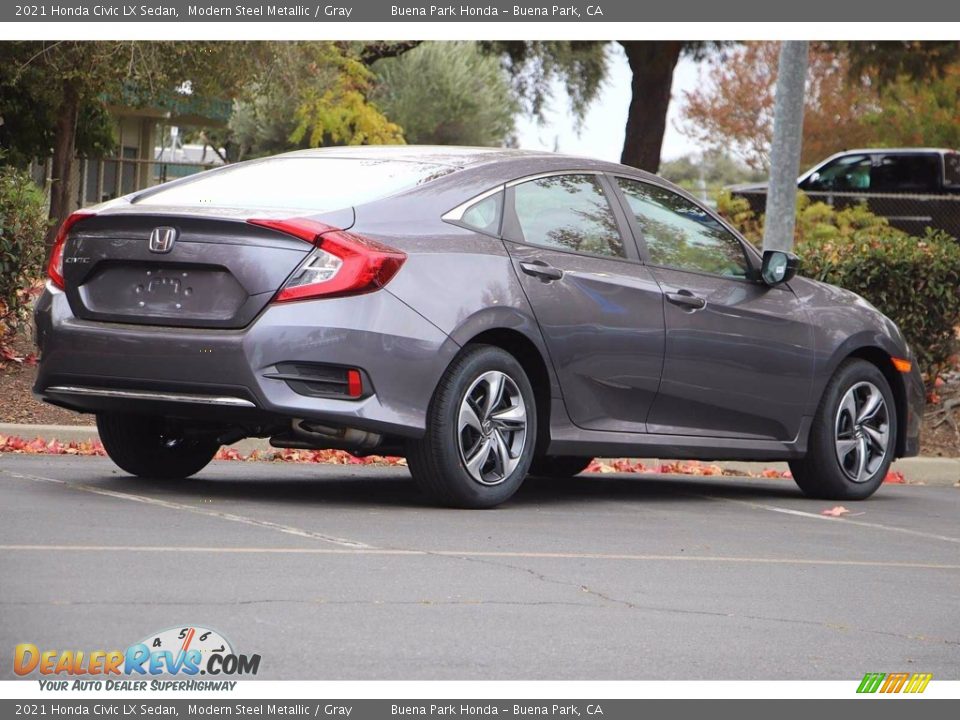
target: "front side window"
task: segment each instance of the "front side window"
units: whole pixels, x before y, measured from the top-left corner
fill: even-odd
[[[644,238],[652,264],[678,269],[742,278],[747,278],[750,267],[739,240],[710,214],[687,199],[662,187],[618,177],[617,181]]]
[[[515,238],[522,242],[581,253],[615,257],[625,257],[624,245],[609,203],[596,177],[592,175],[572,175],[544,177],[517,185],[514,189],[514,206],[520,237]]]
[[[810,191],[839,192],[867,190],[871,189],[871,174],[872,162],[870,157],[866,155],[849,155],[838,158],[811,174],[803,184],[802,189]]]

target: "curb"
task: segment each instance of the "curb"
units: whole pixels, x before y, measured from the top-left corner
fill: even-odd
[[[934,486],[953,486],[960,482],[960,458],[921,456],[901,459],[892,464],[891,469],[902,473],[909,484],[924,484]],[[55,438],[63,442],[96,440],[98,436],[96,426],[42,425],[0,423],[0,435],[21,437],[28,440],[36,437]],[[753,473],[757,474],[767,469],[788,470],[786,462],[775,462],[763,463],[742,461],[720,461],[713,463],[726,470],[741,470],[746,474]],[[256,450],[263,451],[273,450],[267,439],[247,438],[230,446],[243,454],[249,454]],[[669,459],[635,458],[646,466],[657,467]]]

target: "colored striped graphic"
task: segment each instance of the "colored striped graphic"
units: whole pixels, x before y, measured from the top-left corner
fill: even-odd
[[[932,673],[901,673],[866,673],[857,689],[857,693],[911,693],[915,694],[923,693],[932,678]]]

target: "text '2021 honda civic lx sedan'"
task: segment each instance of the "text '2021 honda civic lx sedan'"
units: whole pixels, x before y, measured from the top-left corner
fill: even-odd
[[[41,361],[35,392],[47,402],[95,415],[109,457],[134,476],[182,478],[202,470],[221,445],[256,435],[284,448],[339,448],[359,454],[401,454],[420,487],[437,502],[464,507],[492,507],[513,495],[527,474],[571,477],[597,455],[789,461],[798,486],[812,497],[864,499],[878,489],[893,458],[917,453],[924,388],[911,351],[895,325],[858,295],[795,275],[796,259],[786,253],[758,253],[710,210],[655,176],[622,165],[545,153],[490,149],[373,147],[305,151],[231,165],[126,196],[71,216],[60,230],[36,315]]]

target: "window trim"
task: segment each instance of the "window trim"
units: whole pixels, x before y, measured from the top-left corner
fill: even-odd
[[[566,169],[533,174],[512,180],[505,184],[505,196],[502,215],[500,234],[501,240],[520,246],[529,247],[551,252],[559,252],[575,256],[638,264],[642,264],[642,259],[638,251],[632,230],[606,173],[595,169],[584,170],[576,169]],[[557,247],[517,240],[507,234],[508,225],[519,227],[519,220],[516,214],[514,189],[521,184],[546,178],[570,175],[589,176],[595,177],[601,193],[607,203],[612,215],[624,249],[624,256],[611,255],[579,251],[564,247]]]
[[[721,279],[748,283],[752,285],[756,284],[762,262],[762,256],[758,250],[741,236],[726,220],[685,193],[667,185],[663,182],[658,182],[659,178],[642,178],[624,173],[609,173],[610,183],[633,234],[643,264],[649,267],[679,272],[684,272]],[[740,277],[707,272],[707,271],[663,265],[653,262],[644,235],[617,180],[622,179],[653,186],[672,193],[686,200],[715,220],[739,243],[748,267],[748,277]]]

